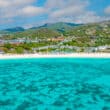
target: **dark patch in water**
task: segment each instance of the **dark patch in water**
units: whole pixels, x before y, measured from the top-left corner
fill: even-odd
[[[103,110],[110,110],[110,107],[106,107],[106,106],[101,109]]]
[[[25,101],[19,105],[18,106],[16,109],[17,110],[26,110],[26,108],[27,108],[30,106],[30,102],[26,101]]]
[[[0,106],[6,106],[12,104],[12,101],[8,99],[6,100],[0,100]]]

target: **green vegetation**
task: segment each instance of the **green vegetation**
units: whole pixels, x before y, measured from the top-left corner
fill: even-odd
[[[9,34],[4,34],[0,39],[8,41],[7,43],[4,43],[4,45],[1,45],[0,50],[2,50],[6,53],[17,53],[21,54],[22,53],[30,53],[39,52],[43,53],[48,52],[78,52],[91,51],[93,52],[96,47],[103,46],[107,45],[109,48],[110,44],[110,21],[106,21],[108,22],[94,23],[92,24],[78,25],[66,23],[57,23],[52,25],[47,24],[38,28],[29,29],[22,32],[18,32]],[[11,43],[10,40],[24,40],[21,42],[16,43]],[[92,48],[91,50],[87,48]]]
[[[46,24],[40,27],[41,28],[45,28],[57,31],[61,33],[63,33],[72,29],[75,27],[82,25],[81,24],[67,23],[61,22],[57,22],[59,23],[47,24]]]
[[[14,39],[23,38],[27,40],[30,39],[30,40],[37,39],[46,39],[52,37],[60,36],[60,33],[56,32],[58,31],[54,31],[44,28],[46,29],[37,29],[31,30],[27,30],[23,32],[19,32],[12,34],[4,36],[3,39],[8,39],[6,40]]]

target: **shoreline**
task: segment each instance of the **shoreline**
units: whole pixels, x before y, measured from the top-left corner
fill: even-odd
[[[28,59],[31,58],[110,58],[110,53],[73,53],[71,54],[0,54],[0,59],[15,59],[28,58]]]

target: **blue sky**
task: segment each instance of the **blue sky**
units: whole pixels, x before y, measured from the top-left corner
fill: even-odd
[[[45,23],[64,22],[78,23],[82,23],[97,22],[105,20],[110,20],[110,0],[0,0],[0,29],[10,28],[18,26],[21,26],[27,28],[41,25]]]

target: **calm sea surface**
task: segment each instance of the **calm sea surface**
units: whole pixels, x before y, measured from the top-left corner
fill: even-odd
[[[77,59],[71,58],[49,58],[45,59],[30,59],[0,60],[0,110],[110,110],[110,59],[97,59],[81,58]]]

